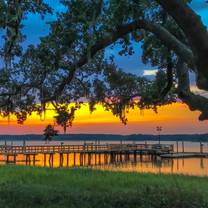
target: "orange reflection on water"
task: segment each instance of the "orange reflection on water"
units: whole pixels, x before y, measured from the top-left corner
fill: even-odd
[[[63,164],[59,154],[54,154],[53,159],[53,165],[49,160],[50,155],[46,155],[45,162],[44,161],[44,154],[39,154],[35,156],[35,162],[33,156],[29,156],[31,161],[27,163],[27,165],[33,166],[33,165],[37,166],[58,168],[59,167],[66,167],[70,168],[75,167],[83,167],[97,169],[114,171],[135,172],[157,173],[176,174],[194,175],[201,176],[208,176],[208,158],[201,158],[167,159],[162,159],[159,157],[153,158],[147,155],[141,156],[137,155],[136,161],[132,154],[129,159],[125,160],[125,155],[116,157],[116,161],[111,162],[110,155],[105,156],[104,154],[100,154],[100,156],[97,154],[91,154],[91,156],[88,154],[83,155],[83,161],[80,160],[80,153],[72,153],[68,155],[68,161],[67,158],[67,154],[63,154]],[[22,155],[18,155],[16,159],[17,159],[17,165],[26,165],[26,161],[26,156]],[[1,161],[6,159],[4,156],[0,156]],[[5,162],[0,162],[3,164]],[[12,160],[12,158],[9,159]]]

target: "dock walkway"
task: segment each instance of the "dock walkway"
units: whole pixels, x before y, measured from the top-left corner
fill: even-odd
[[[54,153],[52,154],[59,153],[104,153],[109,152],[107,153],[118,152],[130,152],[128,153],[135,152],[144,152],[152,154],[159,154],[157,155],[173,152],[173,145],[157,144],[111,144],[97,145],[93,144],[87,145],[51,145],[48,144],[44,145],[29,145],[15,146],[1,145],[0,148],[0,155],[15,154],[47,154]]]
[[[174,149],[174,145],[156,144],[106,144],[98,145],[94,144],[74,145],[63,145],[65,144],[55,145],[46,144],[44,145],[24,145],[20,146],[9,145],[11,146],[5,145],[0,145],[0,155],[3,155],[5,158],[5,162],[10,163],[16,163],[16,159],[18,155],[24,155],[26,162],[31,162],[31,156],[34,164],[36,159],[36,155],[40,154],[44,155],[44,163],[46,163],[47,154],[49,156],[49,160],[53,162],[53,158],[54,154],[59,154],[60,158],[60,164],[63,164],[64,153],[68,159],[71,153],[75,159],[77,154],[79,154],[80,160],[80,164],[82,163],[82,159],[86,154],[89,159],[93,155],[100,157],[104,154],[104,158],[109,158],[113,162],[116,158],[121,157],[128,158],[133,155],[135,159],[138,154],[140,155],[147,154],[152,156],[156,156],[164,154],[168,154],[172,153]]]

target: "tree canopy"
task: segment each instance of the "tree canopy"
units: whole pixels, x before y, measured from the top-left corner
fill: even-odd
[[[85,101],[89,102],[90,111],[94,110],[95,104],[101,103],[106,110],[110,110],[114,115],[119,116],[123,123],[127,123],[126,112],[130,108],[137,106],[141,109],[151,108],[156,111],[158,106],[174,102],[179,99],[188,105],[191,110],[197,110],[201,111],[200,120],[208,119],[208,98],[193,93],[190,88],[189,73],[195,73],[197,87],[204,90],[208,90],[208,32],[200,17],[190,7],[191,0],[97,0],[60,0],[67,10],[56,14],[57,18],[50,23],[50,31],[48,35],[42,38],[38,45],[31,44],[27,48],[23,47],[25,37],[22,32],[24,25],[24,20],[31,13],[38,13],[43,17],[48,13],[55,12],[42,0],[21,1],[12,0],[8,1],[0,0],[0,25],[2,33],[1,55],[2,63],[0,73],[0,109],[3,116],[15,114],[20,124],[34,111],[41,115],[46,110],[48,103],[52,104],[57,114],[55,121],[65,129],[72,124],[76,111]],[[142,51],[142,63],[149,63],[159,70],[157,74],[153,80],[127,73],[116,65],[113,56],[107,57],[104,50],[109,47],[120,47],[119,56],[132,56],[135,52],[137,43],[141,43]],[[73,102],[73,106],[68,107]]]

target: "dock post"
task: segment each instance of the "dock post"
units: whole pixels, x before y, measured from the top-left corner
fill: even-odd
[[[115,160],[114,159],[114,153],[112,151],[110,154],[110,161],[112,164]]]
[[[33,155],[33,166],[35,166],[36,159],[36,155],[34,153]]]
[[[97,153],[94,154],[95,160],[95,165],[97,165]]]
[[[182,141],[182,151],[184,154],[185,149],[184,151],[184,141]]]
[[[203,170],[204,168],[204,158],[201,158],[200,161],[200,166]]]
[[[50,153],[49,159],[49,163],[50,167],[53,167],[53,153]]]
[[[28,160],[27,159],[27,155],[25,155],[25,160],[27,166]]]
[[[67,168],[69,165],[69,153],[66,154],[66,158]]]
[[[87,164],[86,163],[86,156],[85,152],[83,153],[84,155],[83,165]],[[88,150],[88,145],[87,148]]]
[[[76,153],[74,151],[74,166],[76,166]]]
[[[101,153],[99,153],[99,165],[101,165]]]
[[[52,168],[54,165],[54,154],[52,154]]]
[[[44,168],[46,165],[46,153],[44,153]]]
[[[60,167],[63,167],[63,153],[60,153],[60,162],[59,160],[60,164]]]
[[[143,155],[141,151],[140,153],[140,162],[144,161],[143,160]]]
[[[120,152],[120,162],[122,162],[122,152]]]
[[[117,155],[118,154],[114,153],[114,161],[117,162],[118,162],[117,159]]]
[[[176,150],[178,154],[178,141],[176,141],[176,146],[177,150]]]
[[[29,154],[26,154],[26,165],[30,165],[31,161],[30,156]]]
[[[92,165],[91,164],[91,153],[88,153],[88,166]]]
[[[203,144],[204,143],[200,142],[200,152],[202,155],[203,151]]]
[[[179,170],[179,159],[177,158],[176,162],[177,160],[177,170]]]
[[[134,151],[134,161],[136,164],[137,159],[136,155],[137,157],[136,152],[136,151]]]
[[[80,166],[83,166],[83,153],[80,153]]]
[[[107,153],[104,153],[104,163],[107,164],[108,162],[108,158],[106,157],[108,157]]]
[[[171,173],[173,173],[174,169],[174,160],[171,160]]]
[[[127,153],[125,151],[124,156],[125,163],[127,160]]]

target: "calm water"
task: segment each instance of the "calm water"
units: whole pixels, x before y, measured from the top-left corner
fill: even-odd
[[[116,162],[112,163],[110,161],[110,157],[106,158],[102,154],[99,159],[98,155],[92,155],[90,161],[87,154],[85,157],[83,163],[80,163],[80,154],[76,154],[74,158],[74,154],[70,154],[68,158],[68,164],[67,161],[67,157],[65,154],[63,160],[62,167],[78,167],[83,166],[89,168],[107,170],[120,171],[133,172],[131,171],[138,172],[165,173],[182,174],[204,176],[208,176],[208,158],[196,158],[174,159],[161,159],[160,157],[152,158],[146,155],[141,157],[138,155],[136,159],[132,157],[129,158],[129,160],[125,160],[125,158],[117,158]],[[44,166],[53,167],[55,168],[60,167],[60,159],[59,154],[54,154],[53,165],[49,163],[49,156],[46,157],[46,161],[44,165],[44,156],[40,154],[36,156],[36,161],[34,162],[31,156],[31,162],[26,165]],[[185,152],[200,152],[200,144],[193,142],[185,142]],[[21,155],[17,155],[17,165],[25,165],[25,156]],[[25,143],[28,145],[45,145],[45,142],[39,141],[30,141]],[[83,141],[64,141],[64,144],[83,144]],[[16,141],[11,142],[7,142],[8,145],[22,145],[22,142]],[[203,143],[203,151],[208,153],[208,143]],[[169,144],[174,144],[174,147],[177,147],[175,142],[164,141],[160,143]],[[109,143],[110,144],[115,143],[119,143],[114,141],[102,141],[101,144]],[[182,145],[183,144],[179,143],[178,151],[182,151]],[[49,144],[60,144],[60,141],[54,141]],[[1,156],[0,157],[1,164],[4,164],[3,160],[6,159]],[[158,142],[148,141],[148,143],[156,143]],[[129,141],[127,141],[122,143],[133,143]],[[144,143],[144,141],[139,141],[138,143]],[[3,140],[0,145],[4,144]]]

